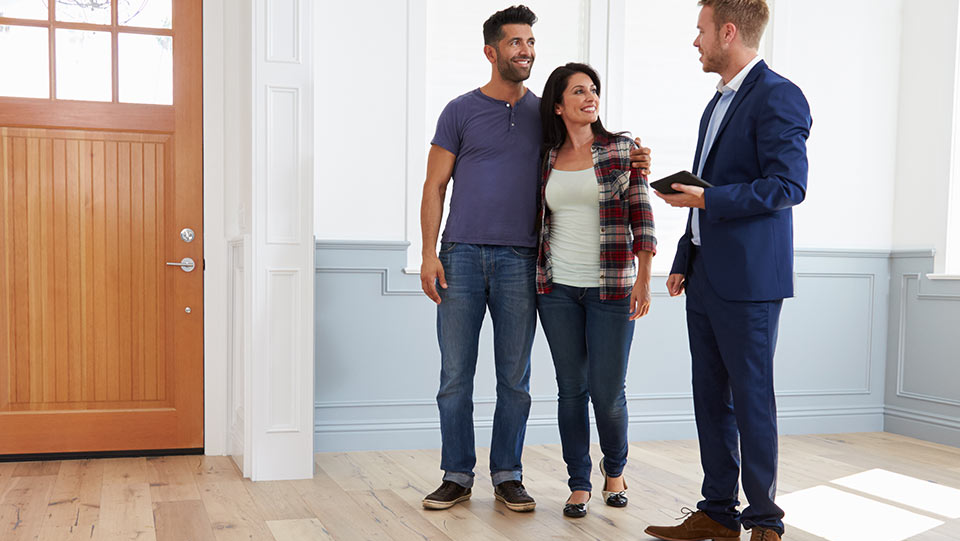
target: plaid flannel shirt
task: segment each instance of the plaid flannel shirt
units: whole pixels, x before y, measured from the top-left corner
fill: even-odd
[[[604,300],[622,299],[630,294],[636,277],[635,254],[641,251],[656,252],[655,230],[646,177],[630,166],[629,152],[635,145],[631,139],[623,136],[607,137],[597,135],[592,147],[594,169],[598,183],[600,214],[600,262],[601,272],[600,297]],[[557,149],[551,149],[545,159],[542,169],[539,204],[539,250],[536,281],[538,294],[546,294],[552,291],[552,266],[550,252],[550,230],[551,216],[545,202],[546,185],[556,160]]]

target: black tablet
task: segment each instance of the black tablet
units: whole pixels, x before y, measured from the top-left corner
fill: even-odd
[[[674,194],[679,192],[670,187],[672,184],[677,183],[685,185],[696,186],[707,188],[713,187],[711,184],[687,171],[681,171],[659,180],[651,182],[650,186],[662,194]]]

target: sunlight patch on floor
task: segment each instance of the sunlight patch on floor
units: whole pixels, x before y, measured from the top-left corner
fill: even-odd
[[[784,521],[787,525],[798,528],[831,541],[901,541],[941,525],[941,521],[867,498],[826,486],[818,486],[777,497],[777,503],[786,513]]]
[[[931,482],[881,469],[874,469],[868,471],[835,480],[832,483],[875,496],[953,519],[960,518],[960,490]]]

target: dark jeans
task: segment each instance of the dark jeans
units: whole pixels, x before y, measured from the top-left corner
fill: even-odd
[[[690,271],[686,278],[686,307],[692,363],[694,403],[702,465],[705,475],[702,490],[704,498],[697,506],[716,521],[730,528],[761,526],[783,533],[783,512],[774,502],[777,487],[778,437],[773,378],[773,360],[782,301],[752,302],[727,301],[718,296],[709,282],[702,258],[693,251]],[[750,504],[741,514],[737,511],[739,490],[738,479],[742,476],[744,494]]]
[[[442,243],[439,257],[443,266],[448,288],[437,287],[441,297],[437,312],[437,327],[441,356],[441,380],[437,399],[440,415],[442,442],[441,468],[445,471],[443,479],[468,487],[472,486],[476,461],[473,419],[473,390],[481,326],[488,307],[493,322],[497,396],[490,453],[490,470],[493,483],[521,479],[521,457],[530,405],[529,387],[531,350],[536,328],[536,248]]]
[[[629,296],[619,300],[600,300],[599,288],[583,288],[554,284],[552,292],[538,297],[538,308],[541,323],[552,353],[558,386],[558,416],[563,455],[569,475],[568,484],[571,490],[591,490],[590,426],[588,400],[592,400],[601,449],[604,455],[604,468],[608,475],[616,477],[621,474],[626,463],[628,447],[627,437],[628,417],[625,395],[625,380],[628,358],[634,330],[634,321],[629,321]]]

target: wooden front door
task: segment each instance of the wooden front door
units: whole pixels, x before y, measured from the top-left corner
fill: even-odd
[[[202,99],[201,0],[18,0],[0,3],[0,195],[0,454],[15,454],[199,448],[203,446],[203,356]],[[169,266],[191,257],[196,268]]]

